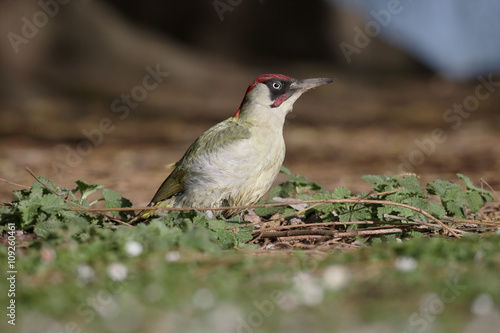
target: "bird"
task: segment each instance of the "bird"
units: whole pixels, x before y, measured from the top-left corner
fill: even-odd
[[[204,212],[211,218],[216,217],[230,218],[240,213],[242,209],[211,210],[207,208],[218,208],[253,205],[267,192],[279,173],[285,157],[285,145],[283,130],[286,115],[292,111],[294,102],[306,91],[333,82],[334,78],[316,78],[299,80],[282,74],[265,74],[257,77],[249,86],[239,107],[233,116],[213,126],[196,139],[180,160],[173,165],[174,169],[161,185],[147,207],[191,208],[195,210],[199,208],[205,208]],[[149,220],[160,215],[159,210],[143,210],[132,219],[132,223]]]

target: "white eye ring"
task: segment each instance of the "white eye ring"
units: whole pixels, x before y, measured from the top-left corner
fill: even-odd
[[[272,86],[273,86],[274,89],[280,89],[282,86],[283,85],[279,82],[274,82]]]

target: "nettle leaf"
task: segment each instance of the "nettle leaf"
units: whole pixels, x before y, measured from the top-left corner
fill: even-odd
[[[393,215],[394,212],[393,209],[394,206],[388,205],[381,205],[381,206],[377,208],[377,217],[380,221],[384,221],[387,219],[383,216],[386,214]]]
[[[346,199],[351,197],[352,196],[351,192],[348,188],[344,187],[336,187],[332,193],[331,194],[331,198],[334,199]]]
[[[418,218],[418,213],[408,208],[399,206],[392,207],[396,215],[405,218]]]
[[[184,232],[178,227],[167,226],[160,218],[152,220],[149,224],[139,224],[133,228],[134,236],[150,249],[155,249],[170,248],[179,245],[179,239]]]
[[[31,199],[29,200],[24,200],[18,203],[16,206],[21,214],[21,227],[25,227],[29,225],[33,222],[35,222],[36,218],[38,215],[41,204],[41,197]]]
[[[294,185],[290,182],[288,181],[273,187],[269,190],[269,194],[268,196],[269,198],[280,197],[285,198],[291,196],[293,191],[294,191]]]
[[[220,219],[213,218],[208,220],[208,228],[214,232],[214,236],[217,241],[222,249],[227,249],[236,246],[240,247],[244,245],[244,243],[252,239],[252,233],[253,227],[246,227],[240,228],[237,232],[227,229],[228,225],[228,222]]]
[[[461,190],[461,186],[457,184],[450,181],[440,179],[434,180],[436,181],[431,182],[426,185],[427,192],[432,195],[446,196],[446,193],[457,193]]]
[[[413,176],[407,176],[399,178],[399,185],[405,188],[398,193],[405,194],[406,194],[414,196],[423,197],[423,198],[427,197],[425,193],[423,188],[420,185],[419,181],[417,177],[412,175]]]
[[[464,206],[459,204],[461,203],[460,202],[452,200],[451,200],[444,203],[443,204],[446,208],[447,211],[451,216],[459,218],[465,218]]]
[[[457,175],[462,181],[465,185],[467,189],[472,190],[478,191],[481,192],[485,190],[475,186],[470,178],[462,174],[458,173],[457,174]]]
[[[106,208],[118,208],[131,207],[132,203],[128,199],[121,196],[120,194],[113,190],[105,188],[102,193]],[[110,214],[119,214],[123,219],[127,219],[127,213],[133,213],[130,211],[111,211]]]
[[[80,216],[75,216],[72,218],[67,220],[67,223],[65,223],[65,227],[70,235],[78,235],[82,233],[86,232],[90,229],[91,225],[84,217]],[[70,212],[73,213],[75,212]]]
[[[419,209],[426,210],[428,207],[428,201],[421,197],[416,196],[412,196],[402,202],[403,203],[414,207]],[[413,211],[413,212],[417,213],[414,211]]]
[[[350,220],[353,221],[360,221],[371,220],[372,216],[371,209],[365,205],[354,205],[349,213],[351,213],[351,217]],[[348,213],[340,215],[340,220],[342,221],[346,221],[348,220],[343,220],[344,215],[346,218]]]
[[[25,199],[25,197],[28,197],[30,193],[30,191],[25,189],[21,189],[23,190],[17,190],[13,191],[13,195],[20,201]]]
[[[16,213],[17,209],[13,206],[0,206],[0,232],[9,230],[8,229],[8,224],[11,223],[15,223],[16,225],[16,229],[19,228],[19,221],[18,217]]]
[[[374,188],[377,188],[382,185],[385,185],[389,179],[390,178],[384,175],[363,175],[361,178],[374,186]]]
[[[428,213],[437,218],[440,219],[446,216],[446,212],[443,206],[437,202],[431,201],[429,203],[428,201],[428,206],[426,210]]]
[[[57,213],[59,217],[63,220],[71,222],[75,219],[77,219],[82,217],[79,212],[78,212],[65,209],[63,210],[61,210]],[[66,207],[67,209],[67,206]]]
[[[88,206],[90,206],[96,202],[96,201],[90,204],[87,202],[87,198],[92,194],[104,188],[104,186],[97,184],[92,184],[81,180],[77,180],[76,182],[77,186],[74,190],[73,188],[73,193],[80,192],[81,197],[80,202],[80,204]]]
[[[220,252],[220,247],[217,243],[214,238],[211,234],[207,229],[197,227],[181,234],[179,238],[179,245],[188,247],[196,249],[204,252],[215,253]]]
[[[63,224],[61,221],[54,218],[50,218],[39,222],[35,225],[34,230],[35,234],[43,238],[47,238],[52,234],[56,233],[63,228]]]
[[[493,199],[490,192],[475,186],[469,178],[461,174],[456,175],[462,180],[466,187],[466,191],[463,191],[461,185],[448,181],[439,179],[427,184],[426,186],[428,193],[438,195],[440,197],[442,204],[450,216],[460,218],[466,218],[466,213],[465,208],[470,208],[473,212],[477,212],[484,204],[484,203]]]
[[[289,169],[284,166],[281,166],[280,171],[280,173],[284,174],[285,176],[291,180],[295,178],[295,176],[291,173]]]
[[[462,218],[465,218],[464,206],[467,204],[465,198],[458,188],[454,187],[450,187],[450,189],[446,190],[444,194],[440,196],[442,204],[450,216]]]
[[[194,211],[188,211],[170,212],[165,216],[170,217],[171,223],[171,225],[175,225],[179,226],[182,230],[186,232],[193,229],[197,227],[197,226],[194,222],[194,217],[199,213],[197,212],[193,210]],[[205,221],[202,225],[202,226],[206,226],[206,222]],[[202,221],[198,220],[196,221],[199,223]]]
[[[337,209],[342,206],[341,204],[327,203],[316,206],[310,211],[314,211],[325,214],[325,213],[329,213],[335,210],[335,211],[339,210]],[[322,192],[320,193],[315,193],[312,198],[315,200],[328,200],[332,199],[332,194],[328,193],[324,193]]]
[[[474,185],[470,178],[462,174],[458,173],[457,174],[457,175],[462,181],[465,185],[468,193],[475,193],[479,194],[482,200],[481,206],[486,202],[493,201],[494,198],[490,192]],[[477,211],[480,207],[477,210],[470,207],[473,211]]]
[[[51,191],[47,189],[47,187],[56,193],[59,193],[60,190],[57,185],[56,185],[50,180],[41,175],[39,175],[38,178],[41,181],[36,180],[34,181],[31,189],[40,188],[45,191],[49,192]],[[43,181],[43,185],[42,183]]]
[[[225,231],[227,227],[227,222],[224,221],[219,219],[213,218],[208,221],[208,226],[211,230],[218,232]],[[207,219],[208,220],[208,216]]]
[[[465,195],[467,202],[467,207],[473,211],[473,212],[477,212],[484,204],[484,201],[482,196],[476,191],[468,191]]]
[[[262,217],[265,217],[273,215],[279,212],[279,213],[284,214],[290,214],[296,212],[293,208],[286,206],[286,202],[281,206],[265,207],[259,208],[255,208],[254,211],[256,214]],[[258,202],[258,204],[265,204],[265,202]]]
[[[321,208],[322,212],[332,213],[322,217],[325,218],[331,218],[332,214],[336,216],[340,222],[355,221],[360,221],[364,220],[371,219],[372,215],[372,211],[373,207],[371,205],[352,203],[331,203],[329,204],[322,205],[317,208]],[[350,193],[341,189],[334,194],[336,195],[331,194],[332,199],[346,199],[351,197]],[[326,197],[328,195],[324,194],[322,195]],[[315,198],[318,196],[317,194]]]
[[[251,240],[253,237],[252,235],[253,227],[249,226],[250,227],[244,227],[239,229],[235,236],[237,241],[239,241],[240,244],[237,245],[239,246],[243,245],[240,243],[245,243]]]
[[[50,193],[43,196],[42,197],[40,201],[41,209],[46,212],[53,215],[57,214],[69,207],[67,205],[62,198],[54,194]]]
[[[308,190],[313,191],[319,191],[323,190],[323,187],[319,185],[315,182],[308,182],[304,176],[300,175],[293,175],[288,168],[282,166],[280,170],[281,174],[282,173],[289,178],[289,180],[293,185],[295,188],[295,192],[299,193],[302,191]]]

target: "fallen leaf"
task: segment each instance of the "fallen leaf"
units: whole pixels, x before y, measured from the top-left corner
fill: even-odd
[[[273,200],[277,202],[281,202],[284,203],[289,202],[293,202],[300,201],[300,200],[292,198],[288,198],[274,197]],[[307,208],[307,203],[302,203],[304,204],[293,204],[287,205],[294,209],[298,211],[299,211],[303,210]]]

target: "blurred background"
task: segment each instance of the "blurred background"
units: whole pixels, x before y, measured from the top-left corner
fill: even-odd
[[[335,83],[304,95],[297,103],[285,126],[287,149],[285,166],[330,190],[337,186],[346,186],[356,193],[371,188],[359,178],[365,174],[397,174],[410,171],[419,174],[423,182],[438,178],[457,181],[455,172],[466,174],[478,184],[500,190],[500,4],[493,0],[469,1],[379,1],[315,0],[304,1],[282,0],[135,1],[75,0],[6,1],[0,1],[0,178],[28,186],[32,181],[25,166],[65,187],[72,187],[76,179],[104,185],[121,193],[136,205],[146,205],[169,172],[165,166],[178,160],[193,141],[212,125],[233,115],[251,81],[262,73],[280,73],[297,78],[336,77]],[[11,201],[17,185],[0,182],[0,201]]]

